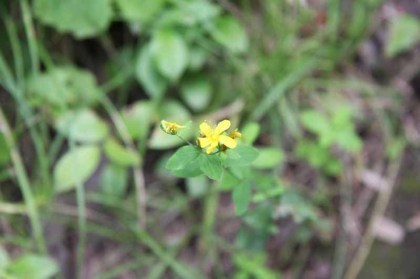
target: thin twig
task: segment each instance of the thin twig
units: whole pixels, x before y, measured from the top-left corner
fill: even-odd
[[[402,161],[403,155],[402,155],[397,159],[388,167],[389,178],[387,187],[383,190],[379,192],[374,208],[365,233],[360,243],[360,245],[354,257],[351,262],[347,271],[344,278],[347,279],[355,279],[358,275],[365,262],[370,251],[375,237],[374,230],[375,224],[384,214],[392,194],[394,186],[395,186],[399,171]]]
[[[145,185],[144,175],[140,164],[139,168],[134,167],[133,171],[136,193],[136,199],[137,203],[138,223],[141,228],[145,228],[147,219],[146,214],[146,207],[147,195]],[[126,127],[125,123],[123,121],[121,116],[113,105],[106,96],[101,101],[105,109],[106,109],[112,120],[125,145],[131,150],[136,153],[136,149]]]

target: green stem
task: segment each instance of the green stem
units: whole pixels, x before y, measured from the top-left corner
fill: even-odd
[[[11,132],[10,127],[4,115],[1,106],[0,109],[0,130],[4,135],[8,148],[10,152],[12,163],[15,170],[19,186],[23,196],[25,204],[27,208],[30,221],[37,247],[40,252],[45,253],[47,251],[43,235],[42,226],[40,219],[39,214],[31,188],[27,173],[24,166],[21,156],[16,146]]]
[[[74,177],[76,177],[76,194],[78,217],[78,232],[79,240],[78,238],[76,261],[77,278],[83,278],[84,262],[85,255],[86,237],[86,203],[85,199],[84,186],[78,175],[75,167],[72,169]],[[73,151],[76,147],[74,140],[70,140],[70,150]],[[74,166],[79,164],[76,158],[76,162],[74,162]]]

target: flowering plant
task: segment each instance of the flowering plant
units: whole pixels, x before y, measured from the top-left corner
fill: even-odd
[[[187,143],[178,149],[167,161],[166,168],[174,175],[180,177],[192,177],[204,175],[213,180],[219,181],[229,179],[235,181],[235,185],[233,189],[234,202],[236,197],[240,197],[239,202],[247,206],[242,206],[240,211],[237,207],[237,212],[245,211],[248,204],[250,195],[249,172],[250,165],[258,156],[258,151],[250,145],[245,144],[241,142],[242,134],[236,129],[229,131],[232,123],[228,120],[222,120],[213,128],[208,122],[202,122],[199,126],[199,133],[194,144],[182,138],[178,135],[178,131],[186,127],[177,123],[162,120],[160,126],[165,133],[179,137]]]

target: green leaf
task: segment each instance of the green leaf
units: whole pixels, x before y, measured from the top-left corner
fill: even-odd
[[[153,36],[151,44],[151,50],[156,62],[157,67],[162,74],[170,80],[174,81],[178,80],[183,73],[187,66],[189,61],[188,54],[188,47],[183,38],[176,32],[170,29],[163,29],[156,32]]]
[[[144,88],[146,92],[151,98],[158,99],[162,98],[168,86],[168,81],[159,72],[154,61],[154,58],[151,51],[150,45],[145,45],[139,52],[135,68],[135,75],[138,81]]]
[[[234,149],[228,149],[226,152],[227,158],[224,162],[226,166],[243,166],[250,165],[258,156],[258,150],[249,145],[239,145]]]
[[[241,215],[245,213],[247,211],[248,207],[251,197],[251,188],[249,182],[243,182],[240,184],[235,186],[232,193],[232,199],[235,206],[236,212],[237,215]]]
[[[186,1],[180,2],[179,8],[184,16],[184,18],[187,18],[190,25],[194,25],[198,23],[203,23],[210,20],[220,14],[221,10],[218,6],[206,0],[196,0],[192,1]]]
[[[34,0],[34,12],[36,17],[43,23],[51,26],[62,32],[70,32],[77,38],[81,39],[95,36],[106,30],[112,19],[113,14],[110,0],[68,0],[64,1],[48,0]]]
[[[301,119],[302,123],[306,129],[318,135],[324,134],[330,130],[331,126],[326,116],[314,110],[308,110],[301,113]]]
[[[100,92],[98,88],[94,77],[90,72],[70,67],[56,67],[45,73],[43,73],[31,78],[28,83],[28,89],[29,93],[28,98],[33,104],[44,108],[48,106],[58,109],[66,110],[70,108],[87,106],[92,104],[98,100],[100,96]]]
[[[136,150],[131,150],[125,147],[120,144],[114,139],[108,139],[106,142],[104,147],[106,156],[114,163],[118,165],[126,167],[135,166],[139,165],[140,161],[140,159],[139,155]]]
[[[112,198],[121,198],[124,194],[126,190],[127,186],[127,181],[128,177],[126,168],[116,165],[108,164],[101,175],[101,189],[104,194]]]
[[[234,17],[230,16],[222,16],[217,19],[214,27],[210,31],[211,35],[214,39],[216,41],[234,53],[239,53],[243,52],[247,50],[249,44],[247,35],[242,27],[239,23]]]
[[[52,277],[58,273],[59,268],[56,262],[50,258],[45,256],[35,255],[31,254],[27,254],[12,262],[12,263],[8,265],[6,272],[15,278],[24,279],[47,279]]]
[[[210,102],[211,96],[211,86],[210,82],[206,79],[202,77],[198,77],[196,78],[187,80],[182,83],[181,90],[181,95],[185,102],[195,111],[200,111],[206,108]]]
[[[273,148],[267,147],[269,148],[258,148],[258,149],[259,154],[256,160],[252,163],[253,167],[261,169],[267,169],[272,168],[278,165],[284,158],[284,154],[281,149],[277,148]]]
[[[143,0],[139,1],[127,0],[114,0],[121,14],[122,18],[128,21],[139,21],[143,23],[147,23],[153,19],[162,9],[166,1],[167,0]]]
[[[170,157],[165,167],[169,170],[176,170],[185,169],[187,165],[196,159],[202,153],[201,150],[196,147],[188,145],[180,148]]]
[[[258,137],[260,133],[260,126],[258,123],[254,122],[248,122],[240,132],[242,133],[242,137],[241,139],[244,143],[248,144],[252,144]]]
[[[100,149],[96,146],[81,146],[69,151],[62,156],[59,160],[54,169],[54,174],[55,188],[57,192],[62,192],[67,191],[73,189],[78,182],[83,183],[91,176],[98,166],[100,161]]]
[[[108,128],[107,124],[103,121],[92,111],[87,109],[72,111],[68,111],[60,115],[56,121],[56,127],[58,131],[74,141],[89,143],[97,142],[103,140],[107,136],[108,132]]]
[[[211,155],[205,154],[203,153],[201,161],[201,166],[200,168],[203,173],[210,178],[216,180],[220,180],[222,177],[223,173],[223,169],[221,160],[219,156],[215,155]]]
[[[390,23],[390,33],[388,42],[386,46],[386,55],[390,57],[394,56],[402,52],[411,48],[420,41],[420,21],[413,16],[405,15],[400,15],[392,19]]]
[[[138,101],[130,106],[130,107],[123,110],[122,115],[124,122],[131,137],[137,139],[143,139],[147,138],[152,121],[155,117],[155,106],[153,102],[147,101]]]
[[[188,64],[189,69],[193,71],[197,71],[201,69],[204,65],[205,64],[208,57],[208,51],[200,47],[196,47],[198,46],[191,48],[189,54],[189,66]]]

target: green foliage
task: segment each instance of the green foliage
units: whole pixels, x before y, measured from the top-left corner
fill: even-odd
[[[279,165],[283,160],[285,156],[281,149],[277,148],[269,147],[265,148],[258,148],[258,152],[259,154],[255,161],[252,163],[253,167],[260,169],[270,169]]]
[[[59,268],[55,261],[54,261],[48,257],[32,254],[26,254],[15,260],[9,263],[5,267],[5,274],[11,278],[28,279],[47,279],[51,278],[59,272]]]
[[[115,164],[126,167],[132,166],[136,166],[140,164],[140,158],[138,154],[137,154],[135,150],[132,150],[123,146],[114,139],[109,139],[105,142],[104,149],[105,153],[108,159]]]
[[[69,108],[84,107],[91,105],[97,101],[100,95],[100,92],[96,85],[96,82],[93,76],[90,72],[84,70],[80,70],[73,67],[56,67],[46,72],[35,76],[30,79],[28,85],[28,89],[29,93],[28,98],[32,101],[33,105],[47,107],[58,110],[65,110]]]
[[[237,269],[233,278],[236,279],[259,278],[262,279],[281,279],[282,277],[281,275],[271,270],[264,265],[267,260],[264,254],[251,255],[238,253],[234,255],[234,262],[236,269]]]
[[[386,47],[386,55],[391,57],[409,49],[410,48],[420,41],[420,20],[412,16],[408,15],[401,15],[393,18],[390,22],[389,34],[389,38]]]
[[[55,28],[61,32],[69,32],[79,39],[91,37],[95,36],[106,30],[112,19],[113,14],[112,13],[111,0],[69,0],[62,2],[63,3],[53,0],[36,0],[34,3],[34,8],[35,14],[40,21]]]
[[[247,211],[249,203],[251,199],[251,190],[250,183],[248,182],[243,182],[235,186],[232,193],[232,200],[235,205],[236,213],[236,214],[241,215]]]
[[[166,1],[167,0],[144,0],[140,1],[124,0],[114,0],[118,8],[123,19],[129,22],[136,22],[138,21],[145,24],[151,21],[161,10]]]
[[[224,16],[218,18],[211,29],[210,33],[215,40],[216,41],[227,48],[229,50],[234,53],[240,53],[246,51],[248,47],[248,39],[244,30],[241,26],[236,19],[230,16]]]
[[[93,173],[99,165],[100,157],[100,151],[99,147],[95,146],[80,146],[72,149],[66,153],[60,158],[55,167],[53,175],[54,175],[55,189],[58,192],[64,192],[72,189],[79,183],[84,183]]]
[[[127,173],[127,169],[123,167],[111,164],[108,164],[105,168],[101,175],[101,189],[104,195],[109,199],[118,199],[122,198],[127,188],[127,177],[128,177]]]
[[[56,122],[56,129],[61,133],[71,140],[78,141],[76,142],[93,143],[98,142],[104,140],[107,135],[109,131],[107,124],[96,115],[93,111],[86,109],[71,111],[67,111],[58,116]]]
[[[181,89],[181,96],[186,103],[195,111],[200,111],[205,109],[209,105],[211,98],[211,90],[212,90],[210,81],[203,77],[199,76],[197,77],[193,77],[183,82]]]
[[[148,44],[140,50],[136,63],[136,69],[135,71],[137,80],[141,83],[144,88],[146,92],[151,98],[161,99],[168,86],[168,82],[158,70],[154,60],[154,56],[152,54],[151,48]]]
[[[167,78],[172,81],[177,81],[181,76],[185,70],[188,64],[188,47],[181,35],[177,32],[171,29],[163,29],[155,32],[153,35],[151,43],[151,53],[155,59],[156,65],[161,74]]]

